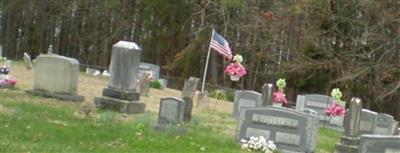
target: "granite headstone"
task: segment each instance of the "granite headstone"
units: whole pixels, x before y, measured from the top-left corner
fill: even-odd
[[[141,53],[141,49],[134,42],[120,41],[113,45],[112,56],[111,54],[110,75],[108,85],[105,89],[104,87],[102,97],[95,97],[94,102],[95,100],[96,107],[101,108],[109,109],[117,111],[131,114],[132,113],[143,113],[145,110],[145,104],[139,101],[140,97],[140,93],[136,92],[138,73]]]
[[[377,117],[376,118],[376,128],[375,126],[374,134],[383,135],[393,135],[395,130],[395,127],[397,123],[394,119],[393,116],[386,114],[382,113],[378,113]]]
[[[279,151],[286,152],[297,152],[310,153],[315,152],[316,142],[316,138],[318,130],[318,124],[319,120],[315,115],[311,115],[291,109],[280,107],[270,107],[256,108],[247,108],[242,110],[236,134],[236,140],[239,141],[243,139],[247,139],[252,136],[264,136],[268,140],[272,140],[276,145]]]
[[[79,62],[75,59],[62,56],[54,54],[43,54],[36,57],[36,62],[34,66],[34,75],[33,90],[29,90],[26,92],[36,95],[55,98],[62,100],[69,101],[83,101],[85,97],[77,95],[78,84],[79,76]]]
[[[376,135],[362,135],[360,141],[359,148],[359,152],[357,153],[400,153],[400,136],[394,136]]]
[[[233,116],[235,119],[239,119],[240,113],[243,108],[260,107],[262,107],[262,95],[259,93],[254,91],[246,90],[237,90],[235,93],[233,109]]]
[[[159,130],[163,131],[170,128],[172,126],[174,126],[174,129],[178,130],[178,132],[185,132],[186,128],[180,125],[183,123],[184,119],[184,107],[185,103],[181,98],[173,97],[167,97],[165,98],[161,98],[160,103],[158,121],[156,125],[154,127],[155,130]]]
[[[374,134],[375,128],[376,128],[376,124],[378,113],[367,109],[362,109],[360,119],[360,124],[359,133],[360,135],[367,134]]]
[[[186,97],[193,98],[193,94],[194,95],[197,88],[198,82],[199,82],[199,78],[191,77],[186,81],[185,82],[185,83],[181,93],[181,97],[183,98]]]

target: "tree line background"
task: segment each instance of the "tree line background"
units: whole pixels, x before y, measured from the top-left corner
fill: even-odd
[[[202,77],[212,27],[230,42],[233,52],[243,54],[248,74],[235,85],[223,73],[223,69],[228,62],[216,53],[212,53],[209,74],[206,79],[210,83],[225,87],[237,87],[244,89],[260,90],[262,84],[274,81],[283,76],[287,81],[289,99],[295,100],[295,95],[299,93],[315,93],[328,94],[332,88],[339,87],[344,93],[346,102],[353,96],[362,98],[364,107],[381,112],[385,112],[400,118],[400,1],[396,0],[28,0],[0,0],[0,42],[7,57],[21,60],[24,52],[28,52],[33,58],[47,51],[48,46],[52,45],[56,53],[78,59],[82,65],[100,66],[105,69],[109,65],[112,45],[120,40],[134,41],[143,48],[142,61],[162,65],[161,74],[182,84],[189,76]]]

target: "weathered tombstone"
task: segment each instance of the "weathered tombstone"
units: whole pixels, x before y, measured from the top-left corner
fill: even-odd
[[[185,103],[184,106],[184,116],[183,118],[184,122],[190,122],[191,120],[192,113],[193,103],[193,99],[188,97],[184,97],[181,99],[183,99]]]
[[[181,93],[181,96],[185,102],[184,116],[184,120],[185,122],[189,122],[191,120],[191,116],[193,104],[193,95],[194,95],[197,88],[198,83],[200,78],[190,77],[185,83]]]
[[[360,122],[359,135],[368,134],[374,134],[375,128],[376,128],[376,124],[378,113],[375,112],[367,109],[362,109],[360,118]]]
[[[23,59],[26,67],[28,70],[32,69],[33,65],[32,67],[32,64],[31,58],[25,51]]]
[[[262,88],[262,103],[263,101],[262,105],[265,106],[272,106],[273,104],[272,98],[273,90],[273,85],[271,84],[264,84]]]
[[[197,107],[201,109],[208,108],[209,104],[208,93],[207,89],[206,91],[205,89],[203,93],[199,93],[198,96],[197,103]]]
[[[362,105],[361,99],[357,98],[352,98],[350,105],[349,111],[346,113],[345,118],[344,129],[344,133],[345,135],[341,137],[341,141],[335,145],[335,153],[357,153],[358,151],[359,137],[359,130],[360,120]]]
[[[295,110],[302,111],[304,110],[305,104],[305,96],[303,95],[297,95],[296,103]]]
[[[138,70],[140,61],[141,50],[135,43],[131,42],[124,41],[120,41],[113,46],[110,68],[110,76],[109,80],[108,87],[104,88],[103,91],[102,97],[95,97],[94,102],[95,100],[96,107],[108,109],[126,113],[143,113],[145,110],[145,103],[139,102],[140,94],[136,90],[138,74]]]
[[[239,141],[242,139],[247,139],[252,136],[264,136],[268,140],[272,140],[276,144],[278,149],[283,152],[297,152],[310,153],[315,152],[316,142],[316,138],[318,130],[318,124],[319,120],[315,115],[311,115],[291,109],[280,107],[263,107],[261,108],[248,108],[244,109],[241,113],[239,122],[236,134],[236,140]]]
[[[320,125],[321,124],[327,125],[327,127],[335,130],[342,131],[343,131],[343,125],[344,117],[342,116],[338,116],[332,117],[325,115],[325,111],[328,107],[332,105],[333,101],[334,100],[330,97],[325,95],[313,94],[308,94],[304,95],[299,95],[297,96],[296,105],[296,110],[301,111],[304,109],[311,109],[319,113],[318,114],[320,121]]]
[[[237,90],[235,93],[234,103],[233,110],[233,116],[235,119],[239,119],[240,113],[243,108],[254,107],[261,107],[262,105],[262,95],[259,93],[254,91],[244,90]]]
[[[400,136],[393,136],[375,135],[362,135],[360,141],[359,148],[359,152],[357,153],[400,153]]]
[[[191,77],[186,81],[185,82],[185,83],[181,93],[181,96],[182,98],[185,97],[193,98],[193,96],[197,88],[198,82],[199,82],[199,78]]]
[[[149,94],[150,90],[150,83],[152,79],[152,75],[151,72],[146,72],[144,73],[143,73],[139,80],[138,90],[142,95],[146,95],[147,96]]]
[[[186,128],[180,125],[183,123],[184,119],[184,107],[185,103],[182,99],[175,97],[167,97],[165,98],[161,98],[160,103],[158,121],[157,123],[154,127],[155,130],[159,130],[164,131],[170,128],[171,127],[179,132],[179,133],[186,132]]]
[[[150,72],[153,74],[154,79],[158,79],[159,77],[160,66],[158,65],[153,64],[149,63],[145,63],[141,62],[139,68],[139,76],[142,76],[146,71],[147,73]]]
[[[325,109],[329,107],[332,104],[333,100],[331,97],[325,95],[313,94],[306,94],[305,97],[306,101],[305,102],[304,108],[307,108],[312,109],[318,112],[318,114],[320,121],[329,121],[329,116],[328,118],[325,114]]]
[[[393,117],[393,116],[386,114],[382,113],[378,113],[376,120],[376,127],[374,131],[374,134],[385,135],[393,135],[394,133],[396,124],[397,124]]]
[[[34,77],[33,90],[29,90],[26,92],[36,95],[56,98],[61,100],[72,101],[83,101],[85,97],[77,95],[78,84],[79,74],[79,62],[75,59],[62,56],[54,54],[49,55],[47,54],[43,54],[36,57],[36,62],[34,66]]]

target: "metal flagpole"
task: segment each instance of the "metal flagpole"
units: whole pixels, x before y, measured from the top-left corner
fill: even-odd
[[[213,28],[212,33],[209,46],[208,51],[206,63],[203,77],[202,87],[201,92],[204,93],[205,82],[208,66],[210,56],[211,46],[211,42],[213,38],[214,33],[214,29]]]

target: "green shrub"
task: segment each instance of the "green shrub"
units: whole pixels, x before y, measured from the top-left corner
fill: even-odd
[[[154,80],[150,82],[150,87],[152,88],[161,89],[161,85],[160,81],[156,80]]]
[[[231,102],[235,101],[234,100],[234,96],[235,96],[234,92],[226,92],[225,96],[225,100]]]
[[[233,102],[234,100],[234,92],[229,92],[222,90],[214,90],[210,93],[209,97],[217,99],[222,100]]]
[[[221,100],[225,100],[225,91],[221,90],[213,90],[210,94],[209,96],[213,98]]]

